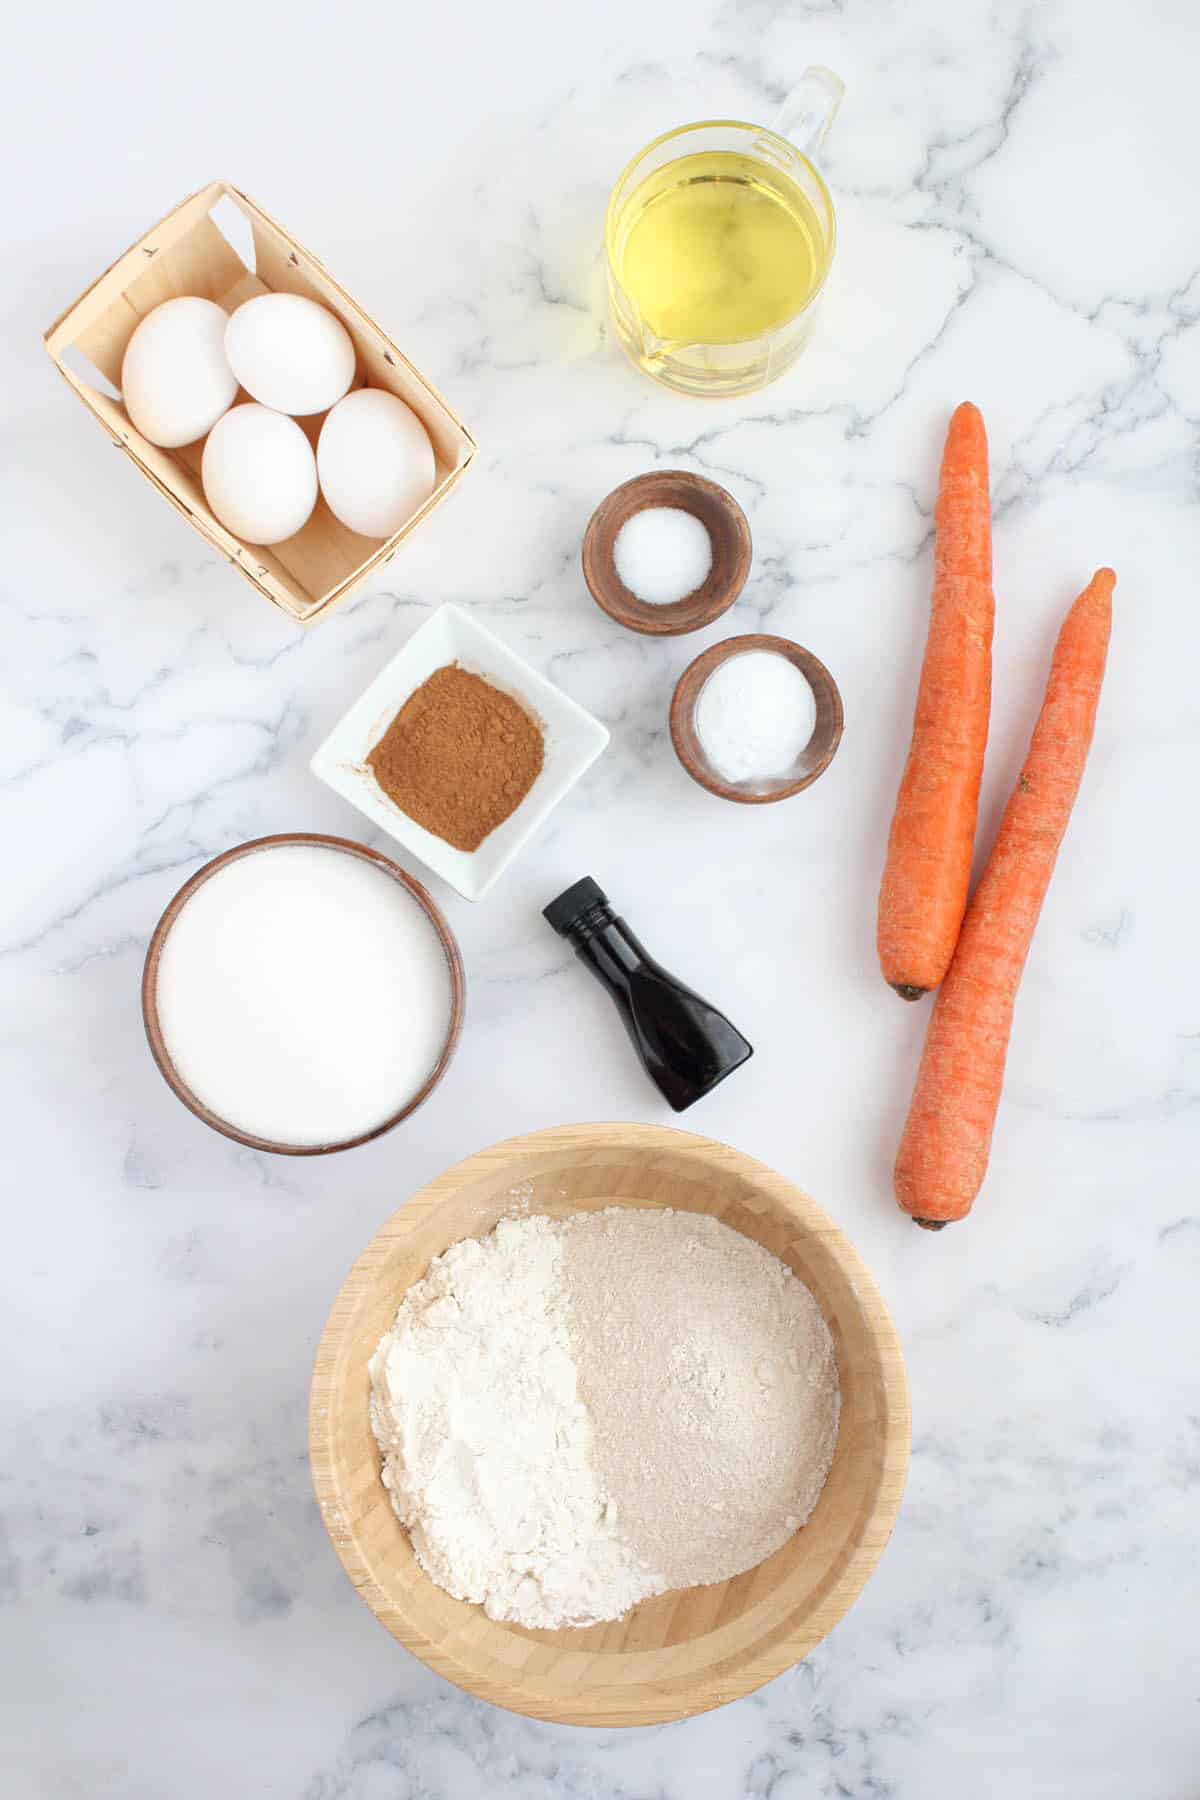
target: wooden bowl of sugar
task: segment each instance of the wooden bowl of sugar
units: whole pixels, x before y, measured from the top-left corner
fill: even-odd
[[[872,1278],[854,1249],[813,1201],[782,1177],[739,1151],[691,1134],[649,1125],[587,1125],[540,1132],[497,1145],[462,1162],[405,1202],[360,1256],[337,1297],[319,1345],[311,1393],[310,1450],[316,1496],[334,1547],[356,1589],[390,1634],[433,1669],[478,1698],[542,1720],[606,1727],[649,1724],[686,1717],[742,1697],[804,1658],[844,1615],[877,1565],[892,1531],[908,1470],[910,1422],[906,1377],[898,1336]],[[498,1622],[437,1586],[421,1568],[381,1480],[381,1459],[369,1419],[369,1362],[409,1288],[424,1277],[433,1259],[464,1238],[484,1238],[501,1219],[543,1214],[559,1219],[612,1206],[679,1210],[709,1215],[779,1257],[810,1290],[833,1337],[841,1404],[832,1466],[809,1521],[763,1562],[726,1582],[659,1594],[614,1623],[549,1631]]]
[[[211,1128],[251,1148],[283,1155],[317,1155],[358,1147],[394,1128],[421,1106],[445,1073],[462,1030],[466,983],[457,942],[427,891],[390,859],[354,841],[322,834],[286,833],[253,840],[226,851],[197,871],[171,900],[151,937],[143,971],[143,1019],[152,1055],[165,1081],[188,1109]]]
[[[640,633],[658,636],[682,635],[713,622],[734,604],[746,582],[752,559],[751,529],[739,504],[722,486],[684,470],[661,470],[631,479],[612,491],[591,516],[582,544],[582,566],[586,584],[597,605],[618,623]]]

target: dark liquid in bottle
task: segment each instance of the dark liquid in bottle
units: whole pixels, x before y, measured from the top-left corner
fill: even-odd
[[[684,1111],[753,1055],[752,1046],[723,1013],[667,971],[643,946],[623,920],[614,914],[602,890],[588,877],[570,887],[545,909],[544,916],[574,947],[577,955],[603,984],[616,1004],[644,1066],[674,1111]]]

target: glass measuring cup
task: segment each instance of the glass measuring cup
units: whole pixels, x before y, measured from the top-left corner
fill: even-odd
[[[832,263],[836,237],[834,205],[813,159],[837,111],[845,87],[830,70],[813,65],[787,100],[774,130],[731,120],[706,121],[674,129],[654,140],[628,164],[610,195],[605,232],[611,311],[618,337],[635,364],[672,389],[699,395],[735,395],[762,387],[790,367],[808,339],[816,303]]]

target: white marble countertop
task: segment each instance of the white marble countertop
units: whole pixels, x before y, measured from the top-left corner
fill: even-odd
[[[1187,1800],[1200,1751],[1194,1615],[1200,1461],[1196,1296],[1200,1265],[1200,836],[1196,833],[1200,385],[1195,86],[1200,37],[1190,0],[1054,0],[1042,7],[760,0],[406,8],[292,9],[216,0],[184,29],[172,8],[34,8],[10,42],[6,208],[2,964],[6,1248],[0,1278],[0,1763],[6,1800],[205,1800],[213,1793],[309,1800],[796,1800],[813,1795],[900,1800]],[[689,1724],[623,1733],[548,1728],[477,1704],[432,1676],[379,1629],[337,1566],[308,1488],[304,1418],[311,1357],[328,1305],[356,1251],[413,1188],[476,1147],[523,1130],[580,1119],[664,1119],[605,1002],[538,917],[542,903],[589,871],[665,958],[727,1006],[759,1048],[753,1064],[686,1119],[804,1183],[865,1254],[894,1310],[909,1360],[915,1422],[911,1481],[892,1546],[860,1602],[808,1662],[755,1696]],[[483,905],[434,888],[462,942],[471,988],[469,1027],[450,1077],[407,1128],[349,1157],[300,1164],[251,1154],[204,1130],[161,1084],[142,1041],[138,987],[145,940],[165,901],[202,859],[248,836],[294,827],[370,833],[306,768],[329,724],[436,603],[464,604],[611,727],[613,747]],[[43,357],[39,332],[130,240],[215,173],[241,184],[319,254],[444,390],[482,446],[462,487],[361,597],[306,636],[252,594],[115,454]],[[1118,569],[1117,621],[1095,752],[1026,975],[989,1184],[970,1221],[932,1239],[894,1209],[888,1173],[925,1019],[882,988],[872,954],[875,888],[925,628],[933,483],[947,411],[969,395],[989,421],[996,496],[997,688],[982,826],[989,834],[1028,733],[1057,620],[1097,563]],[[767,118],[807,61],[838,67],[849,95],[826,148],[842,243],[817,342],[784,382],[744,401],[697,403],[654,389],[603,336],[599,244],[605,189],[629,153],[667,125],[710,114]],[[796,637],[828,662],[845,694],[847,733],[833,770],[808,794],[773,809],[724,806],[683,776],[664,730],[672,680],[705,643],[759,625]],[[700,637],[658,644],[620,631],[590,603],[577,566],[583,523],[611,485],[672,464],[725,481],[751,517],[755,569],[736,611]]]

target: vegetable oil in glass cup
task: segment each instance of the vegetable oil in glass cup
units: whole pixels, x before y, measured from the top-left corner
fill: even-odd
[[[829,191],[811,159],[841,103],[842,82],[828,70],[812,68],[785,105],[778,132],[735,121],[712,121],[679,128],[655,140],[628,165],[610,197],[606,226],[610,302],[618,337],[635,363],[665,385],[696,395],[739,394],[761,387],[783,373],[799,355],[810,331],[814,305],[832,264],[836,221]]]

